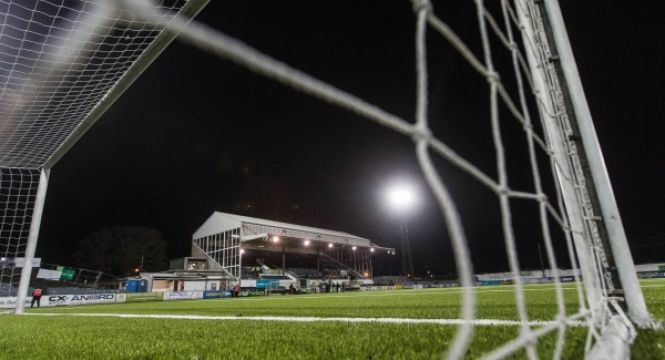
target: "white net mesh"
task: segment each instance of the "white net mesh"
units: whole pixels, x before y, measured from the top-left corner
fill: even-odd
[[[40,174],[39,170],[22,169],[0,168],[0,296],[16,296],[16,289],[21,273],[20,269],[16,265],[17,258],[22,258],[25,252],[26,245],[29,234],[33,208]]]
[[[100,102],[103,98],[154,40],[161,30],[155,24],[131,19],[128,13],[110,2],[78,1],[0,1],[0,105],[0,115],[4,120],[0,127],[0,164],[7,167],[39,168],[45,163]],[[159,7],[166,10],[179,9],[185,2],[165,0]],[[168,21],[171,15],[165,12],[158,21]]]
[[[413,1],[417,19],[416,40],[417,104],[414,123],[404,120],[382,109],[261,53],[233,38],[197,23],[186,28],[184,21],[177,19],[166,26],[180,33],[183,40],[318,98],[349,110],[412,138],[422,170],[440,205],[455,253],[460,281],[464,287],[461,317],[465,319],[448,351],[448,358],[460,358],[465,354],[472,338],[475,315],[471,260],[461,218],[447,187],[440,178],[429,154],[435,153],[472,176],[496,194],[500,204],[504,242],[514,283],[516,310],[522,325],[519,337],[488,354],[486,358],[502,358],[524,348],[529,359],[537,358],[538,339],[547,333],[558,332],[553,358],[561,358],[569,321],[586,318],[588,325],[587,350],[594,343],[616,309],[610,305],[608,294],[613,288],[597,226],[597,216],[593,213],[582,167],[572,138],[574,134],[570,123],[548,43],[538,5],[533,1],[519,0],[514,5],[502,0],[497,18],[480,1],[476,1],[476,14],[482,45],[482,55],[478,56],[435,14],[428,0]],[[449,42],[478,74],[488,81],[491,125],[496,159],[497,180],[485,173],[433,136],[430,130],[427,108],[428,92],[426,31],[428,26]],[[538,203],[542,239],[555,286],[558,315],[554,324],[533,329],[529,323],[512,220],[511,201],[516,199],[530,200]],[[503,119],[500,105],[523,127],[529,155],[534,191],[522,191],[510,189],[501,125],[511,119]],[[579,260],[585,288],[575,272],[579,305],[577,311],[567,310],[562,286],[559,281],[559,267],[552,242],[550,223],[558,224],[567,241],[569,262],[576,269]],[[548,197],[543,190],[538,159],[543,154],[549,159],[552,172],[560,186],[558,192]],[[513,66],[499,70],[495,67],[492,51],[497,44],[510,54]],[[152,21],[162,15],[134,2],[126,2],[137,13]],[[502,80],[504,76],[512,76],[517,89],[510,91]],[[540,118],[543,131],[537,132],[531,119],[534,114]],[[520,34],[521,39],[514,38],[514,32]]]
[[[116,86],[127,77],[132,82],[131,69],[163,32],[159,22],[167,22],[174,14],[189,3],[184,0],[165,0],[154,6],[164,12],[157,22],[148,22],[133,17],[121,6],[114,2],[71,0],[0,0],[0,120],[0,205],[1,209],[0,239],[0,290],[15,296],[22,265],[15,260],[25,257],[41,169],[50,167],[103,112]]]
[[[415,122],[405,120],[359,98],[263,54],[231,37],[183,17],[173,15],[185,2],[164,2],[156,7],[145,1],[23,1],[19,3],[0,0],[0,10],[3,14],[0,36],[0,77],[2,84],[0,111],[5,119],[0,130],[0,166],[38,169],[49,161],[85,121],[164,28],[180,34],[183,40],[291,87],[355,113],[413,139],[420,167],[440,206],[455,256],[458,275],[463,288],[462,323],[447,352],[449,358],[463,358],[472,339],[476,314],[472,263],[462,219],[448,187],[441,179],[430,155],[434,154],[471,176],[495,195],[500,206],[501,226],[510,271],[513,275],[516,312],[521,325],[519,336],[488,354],[486,358],[502,358],[521,350],[531,359],[537,358],[538,341],[544,335],[557,332],[552,358],[561,358],[569,325],[574,320],[585,320],[588,325],[587,350],[595,343],[611,316],[621,310],[613,304],[610,295],[614,288],[605,253],[584,170],[577,149],[576,134],[571,121],[539,4],[534,0],[504,1],[493,3],[489,10],[481,0],[475,1],[475,12],[468,15],[477,19],[482,53],[476,53],[437,15],[428,0],[413,1],[416,20],[416,65],[417,81]],[[495,177],[468,161],[432,134],[428,112],[428,72],[426,37],[429,28],[439,41],[446,41],[488,84],[487,92],[496,168]],[[531,326],[522,281],[511,208],[516,200],[537,203],[541,239],[556,292],[557,314],[551,324],[540,327]],[[522,129],[528,154],[532,187],[526,190],[513,189],[508,175],[503,125],[516,121]],[[582,280],[574,272],[578,303],[574,311],[567,307],[563,289],[559,281],[559,263],[555,253],[554,238],[565,238],[568,264],[581,270]],[[15,256],[20,254],[25,235],[22,229],[7,235],[2,230],[5,253]],[[14,210],[6,215],[21,228],[30,221],[29,213]],[[553,194],[545,194],[543,176],[553,177],[559,186]],[[497,66],[494,53],[501,53],[510,59],[507,66]],[[31,175],[25,183],[34,186],[35,174],[26,169]]]

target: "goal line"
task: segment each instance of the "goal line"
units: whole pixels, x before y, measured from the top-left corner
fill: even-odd
[[[432,319],[418,318],[354,317],[329,317],[291,316],[229,316],[199,315],[149,314],[115,313],[53,313],[31,312],[25,315],[55,317],[63,316],[82,317],[101,317],[143,319],[199,320],[232,321],[259,321],[282,322],[335,322],[358,323],[397,324],[422,324],[445,325],[460,325],[469,323],[475,326],[521,326],[522,322],[518,320],[482,319],[465,320],[461,319]],[[586,313],[578,313],[565,320],[567,326],[580,327],[586,326],[586,322],[579,319],[587,315]],[[526,323],[530,326],[557,327],[562,323],[558,320],[547,321],[541,320],[530,320]]]

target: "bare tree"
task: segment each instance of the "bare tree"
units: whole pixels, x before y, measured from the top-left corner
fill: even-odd
[[[79,242],[78,249],[74,254],[74,258],[79,266],[100,271],[111,274],[125,276],[131,275],[134,269],[143,265],[141,270],[154,271],[164,270],[167,264],[167,259],[166,255],[167,245],[160,232],[152,228],[143,226],[112,226],[103,228],[87,236]]]

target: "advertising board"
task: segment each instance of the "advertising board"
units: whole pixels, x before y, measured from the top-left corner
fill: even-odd
[[[154,301],[159,301],[164,300],[164,293],[160,292],[136,292],[134,293],[130,293],[124,294],[126,298],[125,302],[133,302]]]
[[[95,304],[114,303],[125,302],[125,294],[105,293],[100,293],[98,294],[71,294],[43,295],[40,302],[40,307],[57,306],[81,305],[90,304]],[[0,308],[14,308],[16,304],[16,297],[2,297],[0,300]],[[25,307],[29,307],[32,301],[32,297],[26,297]]]
[[[203,291],[180,291],[176,292],[164,292],[164,300],[181,300],[198,299],[202,299],[203,297]]]
[[[98,294],[87,294],[65,295],[44,295],[41,299],[41,306],[64,306],[73,305],[96,304],[124,302],[125,298],[124,294],[104,293]]]
[[[204,291],[203,296],[204,299],[209,299],[218,298],[229,297],[231,296],[231,292],[222,290],[206,290],[208,291]]]

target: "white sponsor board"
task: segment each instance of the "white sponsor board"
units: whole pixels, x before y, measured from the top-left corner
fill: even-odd
[[[61,276],[62,272],[58,270],[54,270],[44,269],[40,268],[37,274],[37,278],[53,280],[59,280]]]
[[[0,308],[15,308],[16,306],[17,298],[15,297],[0,297]],[[26,297],[25,303],[26,307],[29,307],[31,302],[32,297],[28,297],[27,299]]]
[[[24,267],[25,263],[25,259],[22,257],[10,258],[12,257],[0,257],[0,263],[5,267],[13,267],[20,268]],[[41,265],[41,258],[33,258],[32,261],[32,267],[40,267]]]
[[[250,288],[256,288],[256,280],[241,280],[241,287]]]
[[[103,293],[99,294],[86,294],[68,295],[64,294],[60,295],[43,295],[40,301],[40,307],[57,306],[79,305],[90,304],[95,304],[112,303],[125,302],[125,294]],[[0,300],[0,308],[14,308],[16,305],[17,297],[2,297]],[[32,297],[27,297],[25,303],[26,307],[31,305]]]
[[[25,266],[25,261],[24,257],[16,257],[18,258],[14,258],[15,266],[21,268]],[[33,258],[31,263],[32,267],[40,267],[41,265],[41,258]]]
[[[390,286],[364,286],[360,287],[360,290],[363,291],[379,291],[396,290],[396,286],[392,285]]]
[[[103,293],[99,294],[88,294],[66,295],[45,295],[41,297],[41,306],[57,306],[72,305],[95,304],[123,302],[125,302],[125,294]]]
[[[203,291],[180,291],[176,292],[164,292],[164,300],[177,300],[198,299],[202,299],[203,297]]]

